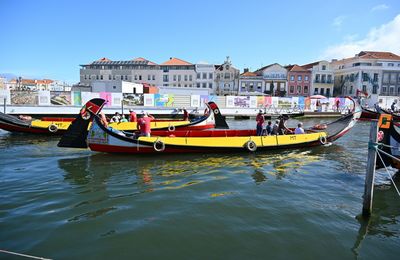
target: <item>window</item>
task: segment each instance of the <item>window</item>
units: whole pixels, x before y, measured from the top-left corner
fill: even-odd
[[[324,95],[324,88],[320,88],[320,94],[323,95]]]
[[[320,74],[316,74],[315,82],[318,83],[320,82]]]
[[[297,76],[297,81],[302,81],[302,76],[300,75]]]
[[[178,75],[178,81],[181,81],[181,75]]]
[[[289,94],[294,94],[294,86],[290,86],[289,92],[291,93]]]
[[[137,78],[137,75],[134,75],[134,79],[136,82]]]
[[[163,82],[168,82],[169,80],[169,79],[168,75],[163,75]]]
[[[209,73],[209,79],[213,79],[213,73]]]
[[[226,79],[230,79],[230,73],[225,73],[224,79],[225,78]]]
[[[202,73],[202,79],[207,79],[207,73]]]
[[[151,75],[148,75],[148,80],[151,80]]]
[[[245,85],[245,82],[241,82],[241,86],[242,88],[245,87],[246,83]]]
[[[322,75],[321,77],[321,81],[322,83],[326,83],[326,75]]]
[[[189,75],[189,81],[192,81],[192,75]]]
[[[389,68],[390,67],[394,67],[394,63],[388,63]]]
[[[362,86],[362,91],[365,92],[367,92],[367,86],[365,85]]]
[[[328,87],[326,90],[326,96],[329,97],[330,95],[330,89]]]
[[[257,84],[257,90],[261,90],[262,86],[262,84],[263,83],[259,82]]]
[[[187,81],[188,79],[188,75],[184,75],[184,81]]]
[[[314,94],[318,94],[318,90],[320,89],[316,88],[314,90]]]
[[[87,79],[87,75],[85,73],[84,78],[86,81]]]
[[[394,87],[390,87],[389,90],[389,94],[392,95],[394,94]]]
[[[349,94],[353,94],[353,86],[350,86],[350,89]]]
[[[294,81],[294,75],[291,75],[290,77],[290,81]]]
[[[297,86],[297,94],[301,94],[302,93],[301,89],[302,91],[302,87],[301,86]]]
[[[382,89],[382,94],[386,94],[387,87],[385,86],[383,86]]]
[[[198,83],[196,84],[197,88],[200,88],[200,83]]]
[[[197,73],[197,79],[200,79],[201,75],[200,73]]]
[[[350,77],[350,82],[354,82],[354,74],[351,74]]]
[[[304,76],[304,80],[307,81],[309,81],[309,76]]]
[[[113,76],[113,80],[115,80],[116,79],[114,74]]]
[[[113,89],[116,89],[116,86],[113,86]],[[135,88],[134,90],[136,90]]]
[[[213,83],[209,83],[209,88],[212,89],[213,87]]]
[[[99,80],[99,75],[96,75],[96,80]]]
[[[152,80],[155,80],[155,75],[152,75]]]
[[[390,76],[390,83],[394,84],[395,82],[396,84],[396,77],[397,75],[393,73],[391,73]]]
[[[206,88],[207,87],[207,83],[202,83],[202,88]]]
[[[304,86],[304,94],[308,94],[308,86]]]
[[[332,83],[332,75],[328,75],[327,78],[327,83]]]
[[[176,75],[173,75],[173,81],[176,81],[177,78]]]
[[[326,65],[322,65],[322,70],[326,70]]]
[[[362,73],[362,80],[364,81],[368,81],[369,78],[367,73]]]
[[[372,90],[372,94],[377,94],[378,86],[376,85],[374,85]]]
[[[383,76],[383,83],[388,83],[389,81],[389,74],[388,73],[384,73]]]
[[[142,80],[142,76],[140,74],[139,76],[139,80]],[[127,75],[126,78],[127,80]]]
[[[126,74],[125,76],[125,80],[128,80],[128,76]],[[141,80],[141,76],[139,76],[139,80]]]

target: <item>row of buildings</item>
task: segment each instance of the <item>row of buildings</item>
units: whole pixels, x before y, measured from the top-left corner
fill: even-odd
[[[20,77],[8,80],[4,77],[0,77],[0,90],[3,89],[18,91],[26,91],[30,90],[35,91],[39,90],[60,91],[71,91],[72,87],[68,84],[64,82],[55,80],[47,79],[28,79]]]
[[[109,85],[109,91],[117,90],[117,82],[126,81],[170,89],[185,89],[189,91],[193,89],[207,89],[210,94],[223,95],[242,95],[263,94],[275,96],[305,96],[317,94],[328,96],[358,95],[387,96],[400,95],[400,56],[390,52],[363,51],[347,59],[328,61],[324,60],[302,65],[293,65],[283,66],[277,63],[271,64],[253,71],[246,69],[240,74],[239,70],[233,66],[228,56],[222,64],[195,64],[176,58],[172,58],[160,64],[141,58],[125,61],[114,61],[104,58],[81,66],[80,73],[80,88],[90,88],[100,83]]]

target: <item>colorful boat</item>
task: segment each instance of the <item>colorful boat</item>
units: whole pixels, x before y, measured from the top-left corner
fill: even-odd
[[[5,114],[0,112],[0,129],[2,129],[11,132],[25,133],[55,135],[63,135],[66,131],[74,119],[54,118],[48,117],[41,120],[35,120],[29,121],[21,120],[13,116]],[[219,128],[223,128],[227,127],[224,119],[220,115],[216,115],[213,113],[209,113],[209,115],[188,121],[178,120],[154,120],[151,124],[151,129],[168,130],[172,131],[176,129],[198,130],[202,130],[216,127]],[[137,122],[122,122],[120,123],[111,123],[109,124],[112,128],[123,131],[132,132],[137,129]]]
[[[378,143],[381,144],[377,146],[384,152],[379,153],[382,159],[382,161],[378,155],[377,157],[376,162],[376,167],[377,169],[386,167],[390,166],[397,169],[400,169],[400,120],[396,119],[390,114],[381,114],[379,122]]]
[[[74,147],[83,148],[88,147],[94,151],[114,153],[133,153],[137,154],[148,153],[173,153],[202,152],[206,153],[213,152],[268,151],[272,149],[293,148],[298,148],[323,145],[333,141],[342,136],[352,128],[361,114],[361,108],[353,101],[355,105],[355,110],[351,113],[333,122],[322,125],[316,129],[307,129],[304,134],[293,135],[295,134],[266,136],[256,136],[256,130],[236,130],[228,129],[224,130],[186,131],[176,131],[172,132],[162,131],[152,131],[152,137],[136,136],[132,134],[105,127],[96,113],[97,109],[90,111],[93,124],[88,132],[86,125],[80,126],[83,119],[78,117],[71,125],[70,129],[61,139],[58,146],[63,147]],[[218,109],[214,103],[210,101],[210,107],[217,111]],[[98,107],[102,107],[101,103]]]
[[[359,120],[365,121],[369,121],[373,119],[378,119],[380,114],[380,113],[374,110],[369,109],[364,107],[362,107],[362,112]]]

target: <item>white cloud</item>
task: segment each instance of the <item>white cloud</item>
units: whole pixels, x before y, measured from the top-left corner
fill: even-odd
[[[389,8],[390,7],[385,4],[379,4],[381,5],[374,6],[371,10],[371,12],[384,10]]]
[[[335,18],[334,19],[332,24],[335,28],[340,29],[340,28],[342,25],[344,21],[345,17],[346,16],[339,16]]]
[[[344,58],[353,57],[357,53],[361,51],[389,51],[400,55],[400,13],[391,21],[386,24],[384,24],[377,28],[372,28],[365,37],[364,39],[357,40],[352,37],[349,38],[342,43],[337,45],[331,46],[324,50],[321,56],[322,59],[340,59]]]

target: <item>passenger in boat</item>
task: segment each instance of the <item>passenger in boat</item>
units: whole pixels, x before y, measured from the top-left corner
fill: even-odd
[[[120,120],[121,118],[119,113],[117,112],[115,112],[114,116],[111,118],[110,123],[116,123],[120,122]]]
[[[273,128],[272,126],[272,122],[270,121],[268,121],[265,131],[265,135],[271,135],[272,133]]]
[[[122,115],[121,118],[120,122],[128,122],[128,121],[125,116],[126,115]]]
[[[31,121],[32,119],[32,117],[27,115],[20,115],[17,117],[21,120],[26,121]]]
[[[207,106],[204,111],[204,116],[208,116],[209,114],[209,110]]]
[[[262,135],[264,126],[265,120],[263,113],[262,109],[261,111],[260,109],[259,112],[256,117],[256,121],[257,123],[256,127],[257,131],[256,129],[256,134],[257,136],[261,136]]]
[[[271,135],[278,135],[279,127],[279,120],[276,120],[274,126],[273,124]]]
[[[391,111],[394,112],[396,111],[396,108],[397,100],[394,100],[391,106]]]
[[[129,121],[132,122],[137,122],[137,115],[131,108],[129,111],[130,115],[129,113]]]
[[[303,134],[305,133],[303,128],[303,124],[300,122],[299,122],[296,129],[295,128],[294,134]]]
[[[151,131],[151,121],[155,119],[153,116],[147,113],[146,113],[144,114],[143,114],[142,118],[139,118],[137,124],[138,122],[138,127],[140,131],[140,135],[150,137]]]
[[[188,121],[189,119],[189,114],[185,107],[183,109],[183,121]]]
[[[286,127],[286,121],[289,119],[287,115],[282,115],[284,116],[280,116],[279,119],[280,119],[279,122],[278,134],[281,135],[285,135],[287,133],[292,133],[292,131]]]

